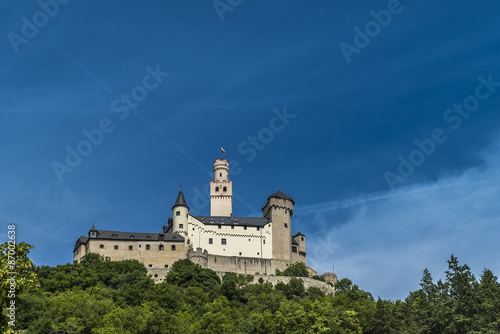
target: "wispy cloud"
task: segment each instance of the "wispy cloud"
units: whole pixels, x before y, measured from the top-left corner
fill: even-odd
[[[496,253],[496,246],[500,232],[500,167],[498,155],[500,145],[498,143],[483,153],[485,168],[468,170],[459,175],[443,177],[434,183],[418,184],[393,191],[297,208],[297,220],[313,220],[318,230],[308,237],[308,257],[311,265],[320,271],[332,271],[332,261],[339,277],[348,277],[365,289],[384,298],[405,298],[409,291],[417,289],[424,268],[429,268],[436,279],[442,277],[446,266],[446,261],[453,252],[461,262],[468,264],[477,276],[485,266],[498,274],[500,270],[500,262]],[[332,218],[336,212],[348,209],[347,217],[340,224]]]

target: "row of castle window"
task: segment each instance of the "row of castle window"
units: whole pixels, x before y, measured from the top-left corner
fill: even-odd
[[[227,187],[225,185],[223,188],[223,192],[226,192],[227,191]],[[219,186],[215,187],[215,191],[218,192],[219,191],[219,187],[217,187]]]
[[[158,237],[159,240],[164,240],[164,235],[162,234],[161,233]],[[112,234],[112,239],[118,239],[118,235],[116,234]],[[146,236],[146,240],[152,240],[151,236]],[[129,239],[135,239],[135,237],[134,235],[130,235]],[[93,236],[91,233],[91,237],[96,237],[95,232],[90,232],[95,234]],[[179,212],[178,212],[179,214],[181,213]],[[175,237],[174,238],[175,240]]]
[[[226,245],[227,243],[227,239],[225,238],[221,238],[221,245]],[[209,244],[213,244],[213,238],[209,238],[208,242]],[[265,244],[265,239],[263,239],[263,244]],[[251,239],[248,240],[251,241]]]
[[[222,227],[222,225],[218,225],[218,229],[221,229]],[[259,231],[260,231],[260,227],[256,227],[256,230]],[[236,227],[233,225],[231,225],[231,229],[233,229]],[[243,226],[245,231],[246,229],[247,231],[247,226]]]
[[[159,246],[158,250],[163,251],[164,249],[164,245],[159,245]],[[171,245],[171,250],[176,250],[176,245]],[[148,243],[145,247],[146,250],[150,250],[150,246]],[[114,245],[114,249],[117,250],[119,249],[119,247],[118,245]],[[129,245],[129,250],[133,250],[133,246],[131,245]],[[100,248],[102,249],[104,248],[104,244],[100,244]]]
[[[149,264],[148,267],[150,267],[150,268],[154,266],[151,264]],[[168,264],[164,264],[166,265],[163,267],[168,268]]]
[[[182,229],[183,229],[183,224],[179,224],[179,228]],[[222,225],[218,225],[218,229],[221,229],[222,227]],[[248,229],[247,226],[243,226],[244,228],[244,230],[247,230]],[[259,231],[260,231],[260,227],[256,227],[256,230]],[[231,225],[231,229],[233,229],[236,227],[233,225]],[[193,229],[194,230],[195,230],[194,226]]]

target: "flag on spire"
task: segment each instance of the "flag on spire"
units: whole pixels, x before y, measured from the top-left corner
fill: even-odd
[[[220,148],[222,153],[225,154],[226,154],[226,152],[222,147]]]

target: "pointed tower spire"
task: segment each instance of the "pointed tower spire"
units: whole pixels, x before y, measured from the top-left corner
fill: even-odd
[[[179,193],[175,203],[172,209],[176,207],[181,206],[186,207],[189,211],[189,208],[186,203],[185,197],[184,197],[182,189],[182,185],[181,185]]]

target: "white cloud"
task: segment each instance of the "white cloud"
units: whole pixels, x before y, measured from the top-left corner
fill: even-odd
[[[383,193],[367,195],[352,199],[296,208],[297,220],[304,220],[312,215],[319,231],[308,235],[308,264],[320,272],[331,271],[333,261],[337,276],[350,278],[363,289],[372,293],[375,298],[379,295],[385,299],[404,299],[410,291],[418,289],[423,269],[428,267],[435,279],[444,277],[444,272],[447,268],[447,261],[452,253],[463,263],[468,264],[477,278],[485,266],[500,275],[500,260],[497,253],[497,245],[500,232],[500,167],[498,155],[499,147],[498,143],[484,153],[485,167],[466,171],[460,175],[444,177],[433,183],[414,185]],[[348,217],[339,225],[332,219],[337,211],[348,209]]]

